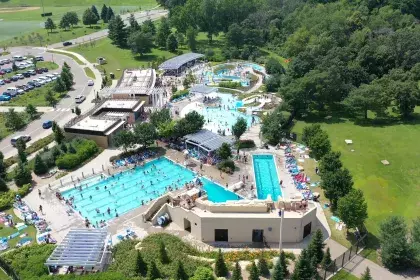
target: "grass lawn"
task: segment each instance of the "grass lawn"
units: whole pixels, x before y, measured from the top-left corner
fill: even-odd
[[[1,268],[0,271],[0,280],[9,280],[11,279]]]
[[[92,70],[88,67],[84,67],[84,70],[87,76],[88,77],[94,80],[95,78],[95,76]]]
[[[72,58],[74,60],[80,65],[84,65],[84,63],[78,58],[74,55],[72,54],[67,53],[63,53],[58,51],[49,50],[48,52],[52,53],[56,53],[61,55],[65,55]]]
[[[36,230],[34,226],[28,226],[28,227],[20,231],[21,234],[27,234],[27,237],[29,237],[33,239],[33,243],[36,243]],[[1,227],[0,228],[0,237],[6,237],[14,233],[18,232],[17,229],[3,226]],[[19,236],[8,241],[9,247],[10,249],[15,248],[15,247],[17,243],[21,238]],[[13,220],[15,223],[24,222],[16,216],[13,211],[13,209],[10,209],[3,212],[10,214],[13,216]]]
[[[344,270],[340,270],[337,274],[332,277],[331,280],[359,280],[359,278],[353,275],[347,271]]]
[[[85,6],[96,5],[100,7],[104,4],[114,7],[114,5],[123,6],[139,6],[143,8],[148,7],[153,7],[157,5],[156,1],[152,0],[107,0],[103,1],[95,0],[73,0],[69,2],[61,0],[43,0],[44,5],[49,7],[52,6],[63,7],[70,6],[68,7],[77,6]],[[11,0],[2,2],[2,7],[11,7],[30,6],[34,6],[36,7],[40,5],[40,2],[37,0]]]
[[[283,66],[283,67],[287,68],[288,67],[288,63],[286,62],[286,58],[283,57],[265,48],[260,48],[260,50],[268,56],[273,57],[279,60],[280,62]]]
[[[355,187],[363,190],[368,206],[368,212],[369,216],[366,222],[366,226],[370,233],[369,239],[370,247],[363,253],[370,259],[377,262],[376,250],[378,245],[377,237],[380,223],[387,217],[391,215],[402,215],[410,225],[412,219],[418,216],[420,205],[418,201],[420,194],[420,189],[418,185],[418,178],[420,178],[420,167],[418,163],[419,153],[417,142],[420,137],[420,107],[417,107],[414,119],[406,122],[395,121],[391,123],[378,124],[373,121],[357,124],[348,119],[331,117],[331,119],[308,117],[306,119],[297,121],[293,129],[300,137],[303,127],[311,123],[320,123],[322,127],[329,135],[333,150],[340,151],[344,166],[349,169],[353,177]],[[353,145],[346,145],[344,139],[353,139]],[[384,166],[380,161],[385,159],[390,162],[390,166]]]
[[[0,139],[2,139],[7,136],[13,133],[14,133],[14,131],[7,128],[6,129],[5,122],[5,113],[1,112],[3,113],[0,113]],[[26,124],[30,122],[29,118],[28,118],[27,114],[22,112],[23,113],[17,113],[21,115],[25,123]]]
[[[49,88],[51,91],[53,86],[51,82],[50,84],[37,88],[22,95],[20,95],[10,100],[9,102],[1,104],[1,106],[26,106],[29,104],[31,104],[35,106],[50,106],[46,100],[45,101],[45,96]],[[56,98],[58,100],[64,97],[67,94],[58,93],[53,91]]]

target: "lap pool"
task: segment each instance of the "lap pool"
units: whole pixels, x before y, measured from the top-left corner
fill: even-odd
[[[61,193],[65,199],[75,198],[73,204],[76,211],[80,211],[80,213],[84,218],[88,218],[92,224],[103,220],[107,221],[115,217],[117,213],[121,215],[138,207],[162,195],[167,192],[166,187],[170,186],[174,189],[180,189],[188,182],[192,181],[196,177],[195,173],[173,162],[166,158],[162,157],[151,161],[140,167],[117,174],[112,177],[90,179],[83,181],[74,188]],[[209,200],[216,203],[231,200],[240,200],[238,196],[219,185],[205,178],[199,178],[202,180],[204,189],[207,193]],[[81,183],[82,190],[78,189]],[[106,212],[109,206],[110,213]]]
[[[273,155],[253,155],[253,165],[258,199],[266,199],[269,193],[273,201],[277,201],[278,196],[282,196],[282,192],[280,186],[276,166]]]

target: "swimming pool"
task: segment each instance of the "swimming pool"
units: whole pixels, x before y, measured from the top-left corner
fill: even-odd
[[[244,66],[251,67],[255,70],[262,72],[265,72],[265,67],[262,66],[254,63],[246,63],[248,64],[244,64]]]
[[[193,172],[163,157],[146,163],[144,167],[140,167],[117,174],[113,177],[89,179],[81,182],[82,186],[82,191],[76,188],[71,189],[63,192],[62,195],[65,199],[70,199],[73,195],[74,199],[75,210],[80,212],[83,217],[88,218],[94,225],[97,221],[104,220],[109,220],[115,217],[117,213],[121,215],[142,205],[142,201],[146,203],[166,193],[166,187],[170,186],[174,189],[183,187],[185,183],[192,181],[196,176]],[[204,189],[207,193],[209,200],[213,202],[225,202],[228,200],[240,200],[238,196],[219,185],[205,178],[201,178]],[[111,210],[111,214],[107,213],[108,206]]]
[[[243,106],[243,102],[235,97],[231,94],[221,93],[218,92],[209,94],[208,97],[212,98],[219,97],[221,106],[220,108],[210,107],[203,106],[195,110],[200,114],[204,116],[205,121],[204,128],[216,133],[219,130],[223,131],[224,129],[226,135],[231,135],[231,128],[235,123],[239,117],[243,117],[247,121],[248,127],[251,126],[253,116],[239,111],[236,109]],[[259,120],[254,116],[254,123]]]
[[[253,162],[255,181],[256,181],[257,195],[258,199],[266,199],[269,193],[273,201],[278,201],[278,196],[282,196],[282,192],[280,186],[276,166],[273,155],[253,155]]]

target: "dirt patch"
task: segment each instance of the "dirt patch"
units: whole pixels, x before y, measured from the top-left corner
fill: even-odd
[[[18,12],[31,11],[40,9],[40,7],[11,7],[9,8],[0,8],[0,14],[3,13],[13,13]]]

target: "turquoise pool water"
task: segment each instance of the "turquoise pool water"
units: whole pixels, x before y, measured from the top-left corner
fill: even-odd
[[[278,177],[273,155],[253,155],[253,162],[255,181],[256,181],[257,195],[258,199],[266,199],[269,193],[274,202],[278,200],[278,196],[282,196],[282,192],[280,186]]]
[[[221,108],[209,107],[204,106],[200,108],[196,109],[198,113],[204,116],[205,120],[204,128],[216,133],[219,129],[223,131],[224,129],[226,135],[231,135],[231,128],[235,123],[239,117],[243,117],[247,121],[248,127],[251,126],[253,116],[241,112],[236,109],[243,106],[243,102],[235,97],[231,94],[221,93],[211,93],[209,96],[213,98],[218,97],[220,98]],[[254,117],[254,121],[257,122],[258,121],[257,117]]]
[[[63,198],[70,199],[73,195],[74,199],[75,210],[80,211],[82,216],[89,219],[93,224],[102,220],[109,220],[115,217],[117,213],[121,215],[142,205],[142,201],[146,203],[166,193],[166,187],[170,186],[174,189],[183,187],[185,183],[192,181],[196,176],[193,172],[163,157],[146,163],[144,167],[137,167],[136,169],[126,171],[113,177],[89,179],[81,182],[82,186],[82,191],[76,188],[62,192]],[[225,202],[228,200],[240,200],[238,196],[219,185],[205,178],[201,178],[209,200],[213,202]],[[108,206],[111,210],[111,214],[107,213]],[[99,213],[95,210],[98,209]]]
[[[265,71],[265,67],[262,66],[254,63],[246,63],[248,64],[244,64],[244,66],[252,67],[254,69],[258,71],[263,72]]]

